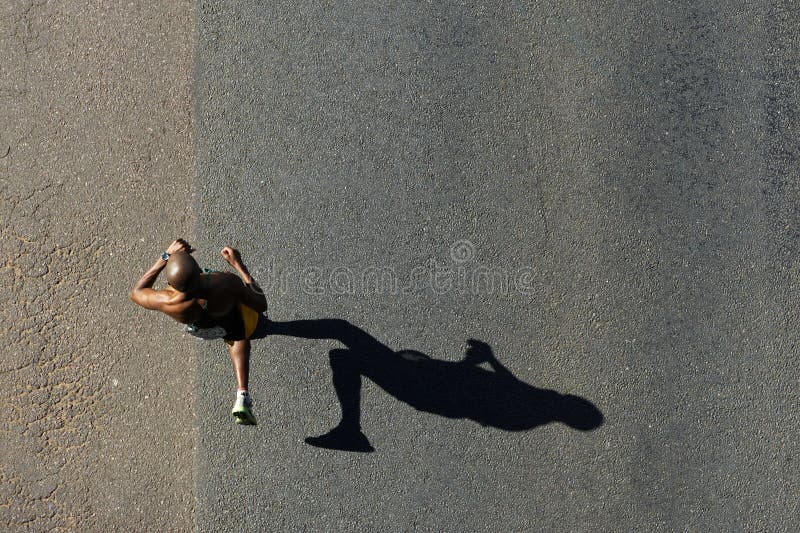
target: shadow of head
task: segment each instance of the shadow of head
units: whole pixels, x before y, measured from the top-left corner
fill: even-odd
[[[463,363],[478,365],[485,362],[489,362],[494,356],[492,348],[485,342],[470,338],[467,341],[467,348],[464,355]]]
[[[595,429],[603,424],[604,417],[601,411],[586,399],[572,395],[561,395],[560,404],[555,414],[555,419],[565,424],[574,429],[582,431],[590,431]]]

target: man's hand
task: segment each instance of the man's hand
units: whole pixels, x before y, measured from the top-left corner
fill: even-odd
[[[172,242],[166,250],[166,253],[173,254],[179,252],[186,252],[190,254],[196,250],[190,246],[188,242],[181,238],[180,238]]]
[[[241,261],[241,256],[238,250],[231,247],[226,246],[221,250],[221,254],[228,264],[235,268],[243,263]]]
[[[227,246],[221,250],[221,254],[226,261],[236,270],[244,284],[242,288],[241,301],[259,313],[266,311],[267,306],[266,299],[263,292],[250,274],[247,268],[242,261],[239,251],[231,247]]]

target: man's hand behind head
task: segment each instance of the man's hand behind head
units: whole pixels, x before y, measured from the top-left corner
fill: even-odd
[[[171,254],[180,252],[184,252],[191,253],[195,251],[188,242],[181,238],[180,238],[172,242],[166,250],[166,253]]]

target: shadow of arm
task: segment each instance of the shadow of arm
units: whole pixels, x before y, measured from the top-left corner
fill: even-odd
[[[311,339],[328,339],[337,340],[352,350],[357,351],[377,351],[388,350],[388,348],[364,331],[343,319],[314,319],[312,320],[301,320],[281,322],[270,322],[268,326],[268,334],[280,335]]]

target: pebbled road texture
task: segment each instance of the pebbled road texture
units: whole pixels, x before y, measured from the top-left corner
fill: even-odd
[[[193,136],[191,95],[194,17],[192,2],[88,2],[9,0],[0,2],[0,332],[4,355],[0,359],[0,531],[191,531],[193,524],[193,345],[176,335],[171,325],[134,307],[127,298],[132,284],[176,235],[192,227]]]
[[[800,286],[798,146],[798,12],[791,2],[730,3],[440,2],[132,2],[124,3],[13,0],[0,4],[0,334],[7,351],[0,361],[0,530],[71,531],[143,530],[262,531],[798,530],[797,297]],[[368,331],[375,354],[404,349],[425,353],[440,372],[409,371],[407,362],[364,366],[374,379],[362,378],[361,427],[376,451],[366,455],[318,449],[302,439],[329,431],[340,419],[327,353],[341,342],[273,336],[255,342],[251,385],[260,426],[245,429],[230,423],[233,378],[223,345],[181,338],[174,324],[131,306],[126,291],[167,242],[193,228],[204,265],[221,268],[220,246],[237,245],[267,292],[273,320],[337,318]],[[584,433],[556,421],[508,432],[513,423],[547,421],[537,402],[498,403],[489,367],[448,380],[470,337],[481,339],[525,388],[580,396],[602,410],[604,425]],[[195,7],[199,29],[193,53]]]
[[[361,423],[376,453],[359,454],[312,448],[302,439],[328,431],[340,418],[326,352],[339,342],[271,336],[255,342],[251,388],[260,420],[256,428],[237,427],[228,418],[234,383],[222,343],[198,345],[197,529],[201,531],[397,531],[798,530],[797,306],[798,270],[798,12],[789,2],[730,3],[442,2],[268,2],[200,1],[197,91],[198,242],[203,263],[220,268],[219,247],[237,245],[267,292],[273,320],[340,318],[356,325],[393,350],[414,349],[440,361],[458,362],[470,336],[487,342],[507,369],[528,385],[583,397],[602,411],[606,422],[594,431],[581,432],[556,422],[516,433],[418,409],[398,398],[421,384],[390,392],[363,378]],[[471,282],[476,271],[516,282]],[[367,270],[384,272],[390,281],[364,281]]]

